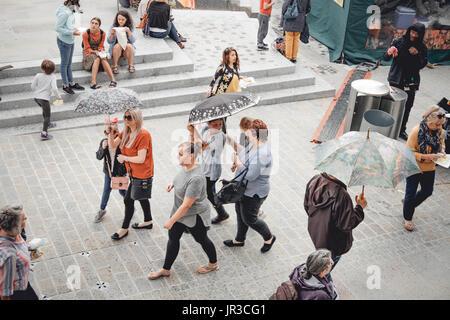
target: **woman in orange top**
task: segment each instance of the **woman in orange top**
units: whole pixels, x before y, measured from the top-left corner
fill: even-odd
[[[97,76],[100,66],[101,65],[111,79],[109,87],[116,87],[117,83],[113,74],[111,68],[107,59],[107,55],[104,46],[104,42],[106,37],[106,33],[100,29],[101,21],[98,17],[91,18],[90,29],[83,33],[82,37],[83,41],[83,68],[88,71],[92,71],[92,78],[90,86],[91,89],[97,89],[101,87],[96,84]]]
[[[112,240],[119,240],[128,235],[128,231],[129,225],[134,213],[134,201],[131,197],[131,190],[133,183],[133,179],[146,179],[149,183],[150,190],[151,190],[154,165],[152,154],[152,142],[150,133],[146,129],[142,128],[143,119],[141,110],[136,107],[125,111],[124,118],[124,130],[120,133],[118,137],[114,139],[112,135],[109,136],[109,144],[115,148],[120,145],[121,153],[117,158],[120,163],[125,163],[129,176],[132,177],[130,184],[124,199],[125,209],[125,216],[122,227],[118,232],[112,235]],[[136,223],[131,226],[135,229],[152,229],[152,219],[149,199],[139,200],[144,213],[144,223]]]
[[[435,177],[435,167],[436,165],[434,161],[441,157],[440,153],[445,155],[445,150],[444,135],[442,127],[445,121],[445,114],[440,110],[439,106],[431,106],[423,115],[423,119],[419,125],[413,128],[408,137],[407,146],[413,150],[419,167],[422,172],[411,176],[406,179],[406,185],[403,209],[403,213],[405,221],[405,227],[408,231],[412,231],[414,227],[412,220],[415,208],[432,195]],[[419,183],[422,188],[417,192]]]

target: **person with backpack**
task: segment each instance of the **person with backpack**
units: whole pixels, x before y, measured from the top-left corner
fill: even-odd
[[[100,28],[101,24],[101,18],[95,17],[90,20],[90,29],[87,29],[82,36],[83,40],[82,44],[83,52],[83,68],[88,71],[92,71],[92,77],[90,85],[90,89],[97,89],[102,87],[97,84],[97,75],[101,66],[106,72],[111,80],[109,87],[112,88],[118,86],[108,61],[104,46],[104,44],[106,37],[106,33]]]
[[[358,226],[364,219],[364,208],[368,205],[364,195],[364,188],[360,195],[355,197],[357,205],[353,208],[353,203],[345,184],[332,175],[323,172],[314,176],[308,183],[306,188],[304,200],[304,208],[308,216],[308,231],[316,249],[327,249],[331,251],[334,268],[342,255],[346,253],[351,249],[353,241],[352,230]],[[332,277],[328,272],[327,277],[330,282]]]
[[[334,285],[327,277],[331,270],[333,265],[333,261],[331,257],[331,251],[324,249],[319,249],[308,256],[306,263],[304,263],[295,268],[289,276],[290,280],[283,283],[269,299],[270,300],[334,300],[338,299],[338,294]]]
[[[286,58],[290,60],[291,62],[296,63],[297,56],[301,32],[303,32],[306,24],[306,17],[311,9],[310,0],[285,0],[282,7],[283,25],[283,30],[285,33],[285,38]]]
[[[26,241],[22,238],[21,233],[25,228],[27,217],[23,210],[23,206],[19,205],[8,205],[0,209],[0,300],[39,300],[35,292],[29,282],[31,267],[31,258]]]

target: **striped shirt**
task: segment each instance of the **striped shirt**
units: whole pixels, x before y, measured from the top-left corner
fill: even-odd
[[[0,236],[0,296],[12,296],[15,291],[22,291],[27,289],[28,283],[28,278],[30,270],[30,263],[31,259],[28,250],[28,245],[20,235],[18,241],[13,238]]]

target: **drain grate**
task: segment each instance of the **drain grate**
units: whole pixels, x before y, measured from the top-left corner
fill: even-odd
[[[97,281],[96,284],[98,290],[103,290],[109,287],[109,284],[105,282],[101,281]]]

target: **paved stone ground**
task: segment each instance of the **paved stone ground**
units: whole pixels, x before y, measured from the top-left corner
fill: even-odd
[[[254,108],[242,114],[264,119],[273,131],[278,169],[271,178],[272,190],[264,205],[265,219],[278,239],[272,250],[266,256],[258,252],[263,240],[251,230],[245,247],[232,250],[224,246],[221,241],[232,238],[236,231],[234,209],[226,206],[233,218],[219,226],[213,226],[209,234],[216,246],[221,267],[219,272],[206,275],[196,275],[196,268],[205,262],[206,257],[190,235],[183,236],[181,250],[170,278],[156,281],[146,280],[148,272],[159,269],[163,263],[167,234],[162,226],[168,217],[173,199],[164,189],[174,176],[177,167],[173,160],[178,137],[186,122],[186,117],[176,117],[155,121],[145,121],[144,125],[153,135],[155,173],[152,208],[155,226],[153,230],[131,231],[125,240],[114,242],[109,238],[120,226],[123,215],[123,205],[117,192],[112,193],[104,223],[97,224],[91,223],[99,205],[103,183],[102,163],[96,160],[94,154],[102,135],[101,128],[97,127],[57,132],[53,141],[41,142],[36,135],[6,136],[0,144],[0,158],[4,165],[0,170],[1,189],[0,203],[22,202],[29,217],[27,229],[30,237],[48,237],[51,243],[42,249],[46,254],[35,264],[32,282],[40,295],[55,299],[97,299],[110,298],[125,299],[265,299],[313,249],[307,230],[307,218],[302,206],[305,185],[313,173],[313,147],[308,141],[327,106],[328,99],[307,102]],[[415,216],[416,231],[409,233],[402,228],[401,204],[402,192],[368,187],[366,193],[369,203],[364,222],[356,229],[354,247],[340,262],[333,273],[339,292],[344,299],[448,299],[450,295],[448,276],[450,222],[448,208],[450,174],[439,167],[434,195],[419,208]],[[79,265],[82,272],[81,289],[71,292],[66,285],[67,268],[71,265]],[[381,267],[381,290],[367,290],[367,268],[370,264]],[[230,127],[237,127],[239,118],[235,117],[230,120]],[[141,221],[142,215],[139,207],[133,221]],[[97,282],[106,282],[106,288],[98,289]],[[358,193],[360,188],[351,188],[351,195]],[[224,169],[224,175],[229,176],[229,164]]]
[[[313,248],[307,232],[307,220],[302,204],[306,183],[313,174],[313,146],[309,141],[329,104],[329,99],[253,108],[241,114],[260,118],[267,122],[273,138],[274,154],[278,169],[271,178],[272,190],[264,205],[265,219],[278,239],[272,250],[263,256],[259,251],[263,240],[251,230],[245,247],[232,249],[224,246],[221,241],[233,238],[237,229],[233,206],[226,206],[233,217],[222,225],[212,227],[209,234],[216,247],[221,270],[209,275],[197,275],[195,269],[206,262],[206,256],[190,235],[185,235],[170,278],[153,281],[146,280],[147,273],[162,266],[168,234],[162,227],[169,215],[173,199],[164,189],[178,170],[174,160],[174,148],[185,131],[186,117],[178,117],[145,121],[144,125],[153,135],[155,170],[152,209],[155,225],[152,230],[130,230],[130,236],[119,242],[113,242],[109,237],[120,227],[123,216],[123,205],[118,192],[112,192],[105,221],[96,225],[92,221],[100,203],[103,183],[102,162],[96,160],[94,154],[102,137],[102,128],[93,127],[55,132],[55,140],[41,142],[36,134],[4,137],[0,143],[0,204],[19,202],[23,204],[29,218],[27,228],[29,237],[47,237],[51,242],[41,250],[46,254],[35,263],[31,281],[40,296],[55,299],[266,299],[289,274],[293,268],[304,261]],[[352,250],[342,258],[332,275],[342,299],[449,299],[450,225],[449,200],[450,171],[438,168],[434,195],[417,209],[415,217],[416,231],[409,233],[403,229],[401,211],[402,185],[398,191],[368,187],[365,192],[369,203],[364,221],[354,232],[355,241]],[[414,124],[428,105],[435,103],[449,91],[445,85],[449,67],[423,71],[423,84],[409,123]],[[305,46],[300,60],[311,66],[331,66],[337,73],[324,73],[326,80],[338,87],[350,67],[328,63],[326,55],[319,55],[320,46],[314,44],[310,47]],[[65,284],[72,264],[81,268],[81,288],[72,292]],[[381,273],[381,290],[368,290],[368,266],[379,266]],[[216,66],[220,56],[211,51],[201,68]],[[242,60],[251,61],[253,43],[248,42],[248,50],[242,50]],[[374,79],[385,80],[388,68],[379,68],[373,74]],[[239,117],[232,117],[229,122],[229,128],[237,128]],[[141,221],[142,213],[139,205],[133,221]],[[189,37],[195,37],[189,27],[181,25]],[[229,164],[224,167],[224,176],[230,176]],[[352,196],[359,192],[360,188],[349,188]],[[40,53],[33,51],[33,59],[41,59]],[[216,50],[229,45],[222,42]]]

